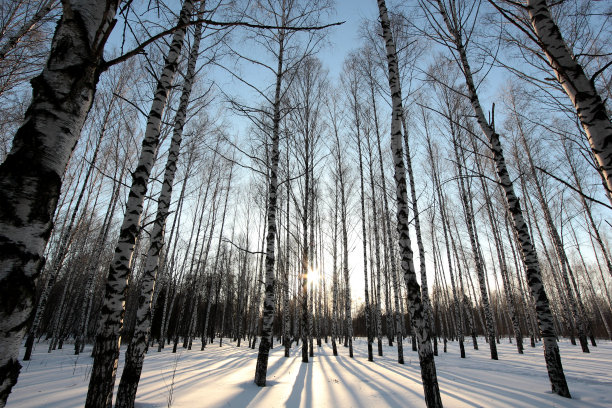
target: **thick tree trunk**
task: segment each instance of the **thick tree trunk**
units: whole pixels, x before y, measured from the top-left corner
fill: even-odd
[[[71,243],[71,236],[74,232],[75,221],[80,208],[80,204],[89,185],[88,183],[96,163],[97,158],[110,114],[112,103],[107,109],[105,113],[101,129],[97,140],[96,145],[79,194],[76,202],[73,208],[69,223],[65,230],[63,230],[52,265],[49,278],[44,287],[37,306],[34,318],[26,344],[26,351],[23,360],[25,361],[29,360],[32,351],[33,341],[39,327],[41,318],[46,306],[49,294],[62,267]]]
[[[16,133],[10,152],[0,167],[0,194],[3,198],[0,208],[0,407],[4,406],[10,392],[17,380],[21,366],[18,361],[19,348],[33,312],[36,281],[43,263],[43,252],[53,227],[52,219],[60,193],[62,176],[93,100],[101,68],[104,46],[113,26],[118,1],[110,0],[96,3],[72,0],[63,2],[64,12],[56,28],[48,61],[41,74],[32,80],[33,97],[22,125]]]
[[[606,181],[608,192],[612,191],[612,124],[604,103],[595,86],[593,78],[588,78],[583,68],[568,48],[564,39],[549,10],[546,0],[527,0],[526,8],[533,28],[538,39],[538,44],[545,53],[558,80],[575,107],[578,117],[585,131],[587,138],[602,174]]]

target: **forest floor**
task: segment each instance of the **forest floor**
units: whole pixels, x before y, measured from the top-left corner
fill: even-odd
[[[384,357],[378,357],[374,346],[375,362],[368,362],[365,340],[356,340],[354,359],[348,358],[348,349],[338,346],[339,357],[332,356],[331,343],[315,348],[315,355],[308,364],[301,363],[301,348],[293,347],[289,358],[285,358],[282,347],[277,344],[270,353],[267,387],[259,388],[253,382],[257,352],[244,346],[239,348],[225,339],[221,348],[217,340],[200,352],[200,343],[194,343],[191,352],[181,348],[175,355],[168,346],[159,354],[156,347],[147,354],[136,400],[136,408],[185,407],[421,407],[425,407],[417,353],[411,350],[409,338],[404,345],[405,365],[398,365],[396,347],[384,346]],[[457,343],[448,342],[448,353],[442,353],[442,343],[436,361],[439,384],[444,406],[450,407],[612,407],[612,342],[602,341],[586,355],[566,340],[560,342],[562,360],[572,399],[565,399],[551,393],[540,342],[534,349],[527,342],[524,355],[519,355],[514,344],[505,339],[498,345],[499,361],[489,359],[489,346],[480,338],[480,351],[473,350],[471,343],[466,343],[466,359],[459,359]],[[92,364],[90,345],[80,356],[73,355],[73,345],[65,344],[64,349],[47,353],[47,344],[39,343],[30,362],[24,362],[18,382],[8,400],[8,407],[83,407]],[[116,385],[120,379],[123,363],[120,359]]]

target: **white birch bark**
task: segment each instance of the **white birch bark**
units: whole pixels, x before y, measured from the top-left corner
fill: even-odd
[[[590,205],[587,202],[583,194],[579,193],[581,203],[583,207],[585,215],[592,232],[592,235],[599,247],[603,256],[610,277],[612,277],[612,260],[605,246],[598,227],[593,217]],[[570,152],[570,148],[568,145],[569,141],[563,141],[564,152],[572,174],[572,178],[574,179],[574,183],[579,192],[583,191],[580,177],[578,175],[577,170]]]
[[[612,124],[604,103],[595,86],[593,78],[588,78],[583,68],[568,48],[564,39],[550,12],[546,0],[526,0],[526,6],[532,26],[538,39],[538,44],[546,55],[557,79],[570,99],[575,108],[599,167],[606,181],[608,192],[612,191]]]
[[[417,241],[417,245],[419,253],[419,272],[421,280],[421,295],[423,303],[424,311],[425,324],[428,329],[433,329],[432,319],[431,304],[429,297],[425,256],[425,252],[420,223],[420,214],[418,208],[418,203],[412,166],[412,161],[408,136],[405,113],[402,113],[402,125],[404,132],[404,145],[406,149],[405,158],[406,156],[406,169],[408,174],[408,178],[410,186],[412,206],[414,216],[415,230]],[[433,330],[430,332],[433,334]]]
[[[463,206],[465,218],[473,256],[479,283],[481,298],[485,314],[485,325],[490,351],[491,359],[497,360],[498,356],[493,325],[493,319],[486,286],[485,277],[485,273],[483,265],[483,260],[480,256],[477,246],[476,235],[474,224],[474,215],[469,201],[471,199],[465,185],[463,169],[462,168],[464,162],[460,159],[459,150],[459,144],[457,140],[457,131],[455,128],[455,123],[450,122],[455,157],[458,176],[457,183],[458,181],[460,195]]]
[[[62,176],[93,100],[101,68],[103,51],[107,37],[114,25],[114,17],[119,1],[113,0],[95,2],[71,0],[63,2],[64,13],[57,25],[48,62],[40,75],[32,80],[33,97],[22,125],[16,133],[10,152],[0,167],[0,194],[3,198],[0,212],[0,407],[4,406],[11,390],[17,380],[21,366],[18,361],[19,348],[33,311],[36,281],[43,263],[43,252],[53,226],[52,219],[60,193]]]
[[[502,278],[503,290],[506,298],[506,302],[508,309],[508,313],[511,320],[516,342],[517,350],[519,354],[523,354],[523,340],[516,310],[515,300],[513,294],[512,285],[509,276],[506,258],[504,251],[498,223],[495,217],[490,193],[484,177],[484,169],[479,155],[475,160],[478,172],[481,176],[479,178],[485,201],[485,207],[489,221],[491,225],[496,252]],[[476,138],[470,134],[470,141],[473,149],[476,153],[478,149]]]
[[[386,314],[390,317],[387,322],[389,326],[394,326],[391,330],[393,335],[397,339],[398,361],[399,364],[404,364],[403,345],[401,331],[401,318],[400,314],[397,275],[397,270],[395,252],[393,249],[393,240],[391,230],[390,212],[387,195],[386,182],[386,178],[384,175],[384,171],[382,151],[380,135],[377,131],[377,146],[382,184],[382,189],[384,216],[383,227],[386,232],[388,256],[390,268],[387,274],[387,281],[390,274],[393,287],[394,299],[394,308],[393,317],[391,317],[391,305],[389,300]],[[391,292],[391,287],[387,293],[387,298],[389,298],[389,292]],[[391,337],[389,343],[392,343]]]
[[[197,24],[195,30],[194,37],[188,60],[187,70],[183,84],[183,88],[175,120],[173,134],[170,144],[161,191],[159,196],[157,212],[150,238],[151,242],[147,253],[143,275],[140,280],[140,294],[136,314],[136,323],[133,336],[126,352],[125,363],[118,390],[115,407],[133,407],[144,360],[144,355],[150,333],[152,314],[151,308],[152,302],[152,295],[156,284],[159,267],[160,256],[164,247],[164,233],[172,196],[172,192],[188,105],[195,76],[195,68],[197,60],[202,32],[202,24]],[[201,17],[205,2],[201,1],[198,17]]]
[[[378,343],[378,355],[383,357],[382,336],[382,317],[380,295],[381,297],[381,275],[380,246],[379,216],[376,196],[374,176],[374,161],[370,138],[368,136],[367,143],[369,158],[368,162],[370,177],[370,187],[372,206],[372,212],[374,236],[374,248],[375,258],[376,280],[375,295],[376,299],[375,304],[375,316],[376,332]],[[378,139],[379,137],[379,128],[375,101],[373,84],[371,84],[372,107],[374,119],[375,129]],[[381,176],[384,180],[384,172]]]
[[[217,245],[217,250],[211,274],[212,283],[207,303],[207,308],[203,330],[201,346],[201,350],[204,350],[207,340],[208,327],[210,320],[210,312],[213,301],[213,288],[220,291],[221,280],[221,276],[218,271],[219,261],[221,255],[223,234],[225,225],[227,207],[230,193],[233,174],[233,162],[231,165],[226,187],[226,193],[225,197],[221,223]],[[214,275],[218,276],[217,280]],[[216,313],[216,306],[215,311]]]
[[[337,170],[340,195],[340,212],[342,235],[342,247],[343,251],[342,258],[342,264],[344,281],[346,285],[344,296],[344,311],[346,324],[345,339],[345,346],[349,346],[349,356],[353,359],[353,329],[351,309],[351,294],[349,281],[348,254],[348,236],[347,213],[347,202],[345,188],[345,171],[343,164],[342,153],[339,146],[338,135],[336,131],[336,141],[338,148],[336,151]]]
[[[367,340],[368,361],[373,361],[373,354],[372,345],[373,339],[370,319],[371,315],[368,283],[367,244],[365,201],[365,197],[363,159],[361,143],[361,133],[359,105],[357,99],[357,89],[351,89],[351,93],[356,132],[358,151],[358,158],[360,178],[360,202],[361,214],[362,234],[364,275],[365,317],[365,324]],[[352,83],[351,86],[357,85]]]
[[[489,142],[495,164],[497,175],[501,186],[504,190],[507,208],[512,218],[515,235],[521,247],[521,252],[526,271],[527,281],[533,298],[536,304],[536,311],[540,332],[544,342],[545,359],[553,393],[570,398],[570,394],[564,375],[554,327],[553,317],[543,283],[536,251],[533,245],[529,230],[524,220],[519,200],[514,191],[514,187],[508,171],[500,142],[500,138],[488,121],[481,106],[473,79],[465,48],[460,33],[455,30],[441,0],[437,0],[438,8],[451,35],[461,64],[469,94],[470,100],[478,123]]]
[[[96,163],[97,157],[111,110],[109,106],[103,118],[103,126],[99,134],[93,154],[74,207],[68,225],[62,232],[56,253],[51,268],[49,278],[46,283],[41,294],[36,310],[30,332],[26,341],[26,351],[23,360],[25,361],[29,360],[32,352],[33,342],[39,327],[41,318],[46,306],[48,297],[58,275],[62,268],[70,246],[72,234],[74,233],[75,221],[80,208],[80,204],[88,187],[88,182]]]
[[[450,278],[453,297],[454,324],[457,338],[459,345],[461,358],[466,358],[465,352],[463,326],[464,316],[463,307],[461,307],[463,300],[457,293],[457,288],[454,275],[451,251],[449,241],[450,229],[446,212],[445,198],[442,192],[441,185],[438,174],[438,170],[434,156],[434,151],[429,133],[426,125],[426,135],[428,152],[431,165],[433,182],[439,204],[439,209],[442,225],[445,243],[445,247],[447,256],[448,268]]]
[[[338,277],[337,264],[338,218],[338,182],[336,177],[335,184],[335,193],[334,195],[335,203],[333,211],[333,226],[332,228],[333,232],[332,255],[333,260],[332,271],[332,324],[331,328],[332,346],[333,355],[338,356],[336,340],[338,333],[337,326],[338,304]],[[336,124],[334,121],[334,130],[337,136]]]
[[[537,174],[532,154],[521,122],[515,112],[515,119],[524,149],[527,157],[530,170],[533,181],[536,188],[538,202],[540,203],[548,231],[554,246],[558,261],[561,265],[561,273],[568,302],[571,307],[571,312],[578,329],[578,336],[583,352],[588,353],[589,351],[583,319],[578,310],[578,302],[571,289],[568,274],[571,274],[571,267],[567,258],[560,236],[552,218],[546,197],[545,198],[543,188]]]
[[[284,356],[289,358],[290,354],[291,341],[290,334],[290,318],[289,297],[290,289],[289,291],[290,261],[290,248],[289,244],[290,240],[290,210],[291,172],[289,158],[289,138],[286,139],[286,160],[287,182],[286,193],[286,217],[285,226],[286,230],[285,245],[285,257],[284,284],[283,315],[285,327],[284,328]]]
[[[277,232],[276,214],[277,210],[278,170],[280,157],[279,148],[281,112],[281,91],[283,76],[283,56],[285,41],[285,32],[282,28],[278,33],[279,37],[278,42],[279,46],[276,75],[275,94],[273,109],[273,129],[271,137],[271,145],[267,202],[267,218],[266,223],[267,229],[265,263],[265,297],[263,307],[263,313],[262,334],[259,348],[254,382],[261,387],[266,386],[266,380],[269,352],[272,340],[272,332],[275,308],[275,244]]]
[[[175,31],[155,93],[148,119],[137,169],[133,173],[132,183],[118,242],[113,260],[110,266],[105,291],[103,306],[98,329],[94,359],[85,407],[106,407],[111,406],[121,339],[120,334],[123,324],[125,295],[130,273],[129,265],[136,239],[149,177],[155,158],[158,145],[162,114],[166,104],[167,96],[178,66],[178,61],[186,30],[184,26],[189,21],[193,8],[193,0],[184,0],[178,24],[183,27]]]
[[[391,147],[393,156],[395,175],[397,207],[398,207],[397,216],[401,265],[407,290],[408,308],[412,324],[415,329],[419,345],[418,350],[425,401],[428,407],[441,407],[442,403],[438,384],[430,334],[426,324],[422,301],[413,261],[413,255],[408,228],[408,204],[406,178],[403,156],[401,122],[403,112],[397,55],[389,21],[385,0],[378,0],[379,14],[387,56],[390,89],[392,102],[391,137]]]

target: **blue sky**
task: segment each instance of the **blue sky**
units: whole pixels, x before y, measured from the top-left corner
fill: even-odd
[[[363,24],[364,19],[374,20],[378,15],[377,4],[375,0],[337,0],[335,4],[335,13],[330,16],[330,21],[346,21],[341,26],[330,28],[328,36],[330,43],[325,45],[321,50],[318,55],[330,72],[331,78],[337,78],[341,70],[345,56],[352,50],[357,48],[361,43],[359,36],[360,28]]]

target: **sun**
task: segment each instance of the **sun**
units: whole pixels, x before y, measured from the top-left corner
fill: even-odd
[[[320,280],[320,273],[318,269],[313,267],[309,267],[308,270],[307,278],[307,282],[309,287],[314,288],[318,287]]]

